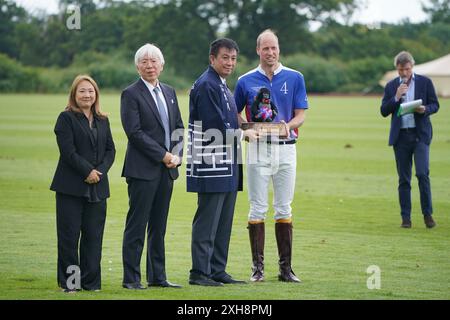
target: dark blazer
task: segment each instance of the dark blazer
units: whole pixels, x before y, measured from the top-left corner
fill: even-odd
[[[162,161],[167,151],[182,157],[183,139],[182,130],[177,141],[171,141],[170,151],[165,149],[165,133],[161,119],[155,102],[151,94],[141,78],[123,91],[121,97],[121,119],[124,130],[128,138],[128,142],[122,174],[123,177],[135,178],[146,180],[152,180],[156,178],[161,174],[161,170],[166,168]],[[171,133],[177,129],[184,129],[176,94],[174,89],[160,82],[160,86],[168,108],[168,113]],[[178,168],[169,169],[170,177],[174,180],[179,177]]]
[[[101,119],[96,116],[93,117],[97,127],[97,143],[94,145],[94,139],[90,130],[88,119],[81,113],[69,111],[65,111],[59,114],[54,131],[57,138],[57,142],[60,152],[60,156],[56,170],[50,189],[60,193],[81,197],[86,195],[90,185],[84,181],[94,168],[102,173],[101,180],[97,183],[97,194],[100,199],[105,199],[109,197],[110,193],[107,173],[112,165],[115,157],[115,147],[112,136],[108,119]]]
[[[230,192],[242,191],[243,180],[240,135],[237,110],[234,98],[230,90],[222,82],[217,72],[210,65],[207,70],[196,80],[190,92],[189,115],[189,137],[188,160],[186,173],[187,177],[187,191],[203,193]],[[205,132],[210,129],[215,129],[223,135],[221,144]],[[210,155],[213,149],[217,153],[222,153],[226,156],[218,156],[214,159]],[[201,128],[195,126],[201,121]]]
[[[432,81],[427,77],[415,74],[415,100],[422,99],[423,103],[426,108],[425,114],[414,113],[417,133],[420,140],[427,144],[431,144],[432,134],[432,126],[429,116],[437,112],[439,108],[439,104]],[[400,79],[397,77],[386,85],[380,110],[383,117],[386,117],[392,113],[389,140],[389,145],[396,145],[401,127],[401,117],[397,116],[397,113],[401,103],[401,101],[395,102],[395,97],[397,90],[400,85]]]

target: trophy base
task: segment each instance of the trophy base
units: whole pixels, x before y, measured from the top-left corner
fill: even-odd
[[[264,136],[276,136],[280,138],[281,139],[285,139],[289,136],[286,135],[285,125],[284,123],[264,122],[247,122],[241,124],[241,128],[242,130],[253,129],[259,133],[259,135]]]

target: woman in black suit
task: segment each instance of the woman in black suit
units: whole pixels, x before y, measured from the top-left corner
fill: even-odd
[[[95,291],[101,290],[101,270],[100,266],[103,234],[106,216],[106,199],[110,194],[107,173],[113,163],[115,156],[115,148],[107,116],[101,112],[99,102],[99,90],[97,84],[90,76],[80,75],[75,78],[71,88],[68,105],[58,117],[55,128],[55,132],[60,153],[59,161],[56,170],[50,189],[56,192],[56,203],[58,250],[58,269],[57,273],[58,285],[66,292],[74,292],[81,289]]]

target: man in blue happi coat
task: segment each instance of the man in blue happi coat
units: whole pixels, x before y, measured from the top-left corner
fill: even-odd
[[[244,281],[236,280],[225,271],[227,262],[229,244],[237,192],[242,190],[242,171],[240,142],[243,137],[253,140],[257,138],[257,133],[252,129],[244,131],[240,130],[237,109],[231,92],[226,84],[226,78],[232,73],[236,63],[239,49],[236,43],[231,39],[221,38],[211,43],[209,56],[210,66],[195,82],[190,92],[189,115],[189,136],[187,170],[187,192],[198,192],[198,207],[193,222],[191,251],[192,255],[192,268],[190,272],[189,283],[193,285],[212,286],[221,286],[225,284],[233,284],[244,283]]]

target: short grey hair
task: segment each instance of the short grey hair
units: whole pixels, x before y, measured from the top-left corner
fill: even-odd
[[[146,55],[151,58],[155,58],[159,60],[161,63],[161,65],[164,65],[165,61],[162,53],[160,49],[154,45],[152,44],[147,43],[138,49],[135,55],[135,65],[137,66],[140,60],[146,56]]]
[[[403,66],[404,65],[408,63],[410,63],[414,66],[415,65],[415,61],[413,57],[410,53],[406,51],[402,51],[395,56],[394,61],[394,66],[396,67],[399,65]]]

